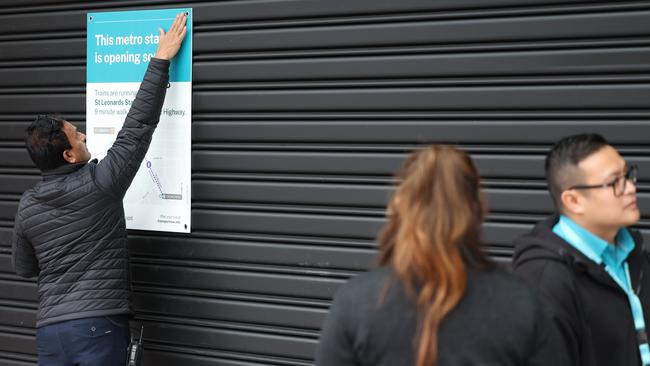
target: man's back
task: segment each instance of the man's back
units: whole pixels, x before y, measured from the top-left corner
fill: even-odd
[[[66,320],[116,314],[125,314],[129,312],[128,253],[122,204],[120,200],[98,189],[93,178],[96,162],[85,164],[63,166],[44,175],[44,180],[28,191],[22,197],[17,215],[17,232],[21,233],[22,238],[31,244],[38,262],[39,308],[37,319],[37,327]],[[21,268],[19,261],[16,268]]]
[[[13,258],[17,273],[26,277],[38,275],[39,297],[38,327],[68,320],[129,313],[129,262],[126,230],[122,200],[145,155],[159,119],[168,79],[169,61],[152,58],[138,93],[114,144],[100,163],[95,160],[86,163],[66,164],[43,173],[43,181],[24,193],[16,215]]]

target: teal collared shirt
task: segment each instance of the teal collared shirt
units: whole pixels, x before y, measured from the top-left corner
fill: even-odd
[[[635,327],[638,333],[647,334],[643,311],[643,307],[637,294],[632,287],[627,260],[628,255],[635,249],[635,242],[628,230],[624,228],[620,229],[615,238],[616,243],[612,245],[587,230],[566,216],[561,214],[559,221],[553,228],[553,232],[594,262],[600,265],[604,265],[607,272],[612,278],[627,295]],[[643,365],[650,365],[650,347],[647,342],[639,343],[639,351]],[[640,339],[648,338],[645,336]]]
[[[612,245],[584,228],[565,215],[561,215],[559,221],[553,228],[553,232],[562,238],[587,257],[599,265],[602,264],[610,268],[610,274],[617,283],[625,285],[625,287],[630,288],[631,284],[628,279],[624,264],[628,256],[635,247],[635,242],[628,230],[625,228],[620,229],[616,236],[616,245]]]

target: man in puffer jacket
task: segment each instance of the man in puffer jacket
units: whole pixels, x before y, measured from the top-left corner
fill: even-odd
[[[12,248],[12,264],[16,272],[23,277],[37,276],[39,304],[36,323],[39,366],[90,365],[125,365],[129,337],[128,317],[130,313],[130,275],[126,228],[122,200],[146,153],[159,120],[168,82],[169,60],[176,55],[186,34],[186,17],[179,13],[167,33],[161,29],[158,49],[149,64],[142,83],[117,139],[102,161],[92,160],[85,144],[85,136],[71,123],[52,115],[39,116],[27,130],[26,145],[32,159],[42,172],[43,180],[23,194],[16,215]]]

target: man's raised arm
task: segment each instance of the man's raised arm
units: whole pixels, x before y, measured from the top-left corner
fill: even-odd
[[[186,33],[186,15],[179,12],[167,33],[159,27],[160,37],[157,51],[149,64],[138,92],[126,117],[124,124],[113,145],[108,151],[106,157],[100,161],[95,170],[95,181],[102,190],[121,199],[125,194],[136,174],[149,147],[153,133],[159,121],[169,79],[168,73],[170,61],[178,53]]]

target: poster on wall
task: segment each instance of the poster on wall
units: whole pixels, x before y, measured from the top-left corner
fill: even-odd
[[[187,16],[187,33],[179,53],[172,61],[170,68],[170,82],[159,123],[146,156],[124,199],[126,225],[128,229],[190,233],[191,205],[191,109],[192,73],[192,8],[135,11],[87,13],[87,58],[86,113],[87,146],[93,158],[102,159],[115,140],[138,90],[150,59],[155,55],[159,38],[159,28],[169,29],[177,13],[185,12]]]

